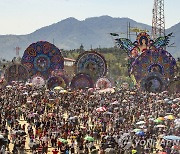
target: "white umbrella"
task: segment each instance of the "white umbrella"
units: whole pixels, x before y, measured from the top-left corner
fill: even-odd
[[[0,134],[0,139],[4,139],[4,136]]]
[[[124,99],[122,102],[124,103],[128,101]]]
[[[166,99],[163,100],[167,103],[169,100],[167,97]]]
[[[143,121],[140,121],[135,124],[140,125],[147,123]]]
[[[154,127],[161,128],[165,128],[167,126],[163,125],[157,125]]]
[[[140,124],[139,128],[143,129],[147,127],[145,125],[141,125]]]
[[[12,88],[12,86],[11,85],[7,85],[6,88]]]
[[[180,123],[180,119],[175,119],[174,122],[176,123]]]
[[[179,102],[180,100],[180,98],[177,98],[173,99],[173,102]]]

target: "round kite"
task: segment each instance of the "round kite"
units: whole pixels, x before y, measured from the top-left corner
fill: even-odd
[[[92,78],[87,74],[79,73],[81,74],[77,74],[72,80],[71,83],[71,87],[74,89],[80,89],[93,88],[94,86],[94,84]]]
[[[48,89],[52,89],[58,86],[63,87],[61,88],[66,88],[64,87],[68,86],[68,81],[65,77],[61,76],[52,76],[54,77],[50,77],[47,82],[47,87]]]
[[[14,81],[25,81],[23,82],[27,81],[28,77],[29,79],[29,74],[27,69],[23,65],[16,63],[17,64],[13,64],[8,67],[5,71],[5,78],[8,83]]]
[[[180,93],[180,77],[179,77],[172,79],[169,84],[168,86],[168,90],[170,93],[177,92],[175,93]]]
[[[167,81],[165,80],[164,79],[162,75],[160,73],[156,72],[151,72],[153,73],[149,73],[148,76],[146,76],[143,80],[142,78],[141,84],[141,88],[149,92],[160,92],[164,90],[165,90],[165,89],[167,85],[166,86]]]
[[[64,59],[62,55],[60,50],[54,45],[48,42],[44,41],[40,41],[30,45],[25,51],[21,61],[24,66],[26,66],[29,72],[30,76],[43,76],[43,78],[48,79],[48,78],[53,70],[58,69],[63,69],[64,67]]]
[[[80,55],[79,56],[75,63],[75,70],[76,74],[81,73],[87,74],[91,76],[91,78],[95,81],[99,78],[106,75],[107,69],[107,65],[104,57],[100,54],[94,51],[87,51],[89,52],[85,52]]]
[[[156,52],[151,50],[147,50],[141,54],[133,63],[132,65],[131,72],[134,76],[136,80],[136,82],[138,82],[142,79],[146,77],[149,73],[153,72],[157,72],[161,74],[162,75],[167,79],[169,79],[173,77],[175,72],[177,68],[176,61],[171,55],[171,54],[164,50],[160,50]]]
[[[99,78],[96,83],[96,88],[101,89],[111,88],[112,86],[112,85],[109,79],[108,79],[104,77],[103,78]]]
[[[32,81],[31,81],[33,86],[36,87],[43,87],[45,85],[45,81],[42,77],[38,76],[34,76],[36,77],[33,77]]]

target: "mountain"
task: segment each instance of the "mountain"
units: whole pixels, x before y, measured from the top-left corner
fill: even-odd
[[[25,35],[0,35],[0,52],[1,58],[12,59],[15,55],[15,47],[19,46],[21,48],[20,52],[20,56],[22,56],[25,49],[32,43],[42,40],[50,42],[55,44],[58,48],[70,50],[71,49],[75,49],[79,48],[82,43],[86,50],[91,48],[96,48],[100,46],[101,48],[114,46],[114,42],[109,33],[113,32],[118,33],[126,33],[127,29],[127,24],[129,21],[132,27],[137,27],[141,29],[146,29],[151,31],[151,26],[141,23],[139,23],[131,19],[127,18],[113,18],[109,16],[102,16],[100,17],[96,17],[88,18],[82,21],[76,19],[71,17],[54,24],[39,29],[32,33]],[[171,48],[169,49],[173,55],[173,56],[180,57],[180,53],[178,51],[180,48],[180,44],[177,43],[180,41],[180,23],[166,30],[169,33],[174,32],[175,37],[173,38],[176,43],[176,48]],[[121,34],[121,37],[126,37],[126,34]],[[135,36],[131,36],[132,38]]]

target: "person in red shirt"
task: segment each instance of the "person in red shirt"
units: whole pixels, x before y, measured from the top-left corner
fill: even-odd
[[[54,153],[52,154],[58,154],[59,151],[55,148],[52,152]]]

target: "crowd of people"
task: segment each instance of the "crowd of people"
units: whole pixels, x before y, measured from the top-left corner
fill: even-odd
[[[92,89],[80,90],[69,90],[61,92],[61,90],[49,90],[45,88],[36,88],[31,85],[15,82],[10,86],[0,89],[0,147],[1,153],[19,153],[23,154],[27,152],[34,153],[73,154],[73,153],[82,154],[91,154],[89,153],[110,154],[146,154],[162,152],[169,154],[179,154],[180,115],[180,93],[170,93],[166,91],[159,93],[153,93],[143,92],[136,88],[130,89],[119,88],[112,92],[100,93]],[[178,138],[167,140],[167,136]],[[12,152],[9,147],[10,142],[13,145]],[[26,121],[26,124],[21,124],[22,120]],[[25,148],[28,143],[29,149]],[[148,141],[152,140],[151,145]]]

